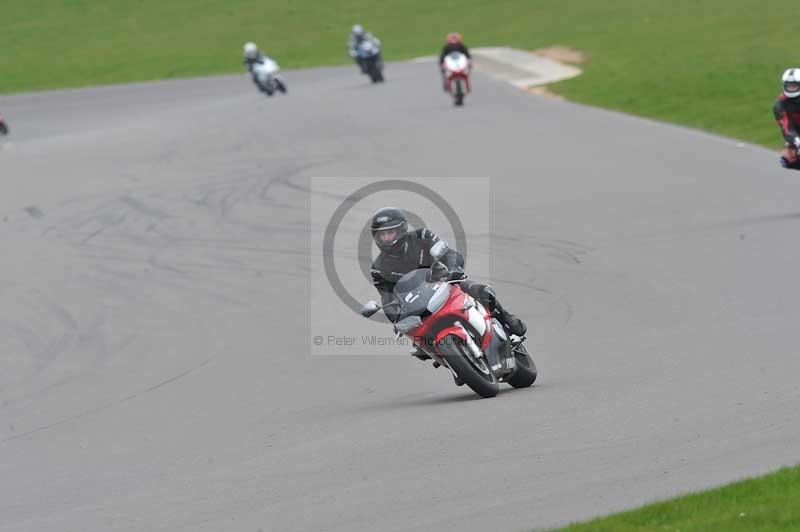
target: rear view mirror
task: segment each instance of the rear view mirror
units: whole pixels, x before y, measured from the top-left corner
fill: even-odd
[[[369,318],[380,310],[379,304],[376,301],[372,300],[362,306],[361,311],[362,316]]]
[[[442,258],[448,249],[447,243],[443,240],[440,240],[431,247],[430,251],[430,255],[436,260],[438,260]]]

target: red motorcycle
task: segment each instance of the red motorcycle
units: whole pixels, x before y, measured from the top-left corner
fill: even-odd
[[[446,242],[440,240],[431,249],[431,254],[436,261],[431,268],[421,268],[405,274],[395,285],[394,291],[397,301],[383,306],[372,300],[362,306],[361,314],[369,318],[382,308],[392,305],[399,305],[399,313],[394,327],[396,332],[410,338],[416,348],[429,356],[435,367],[443,366],[450,369],[457,385],[466,384],[482,398],[495,397],[499,391],[499,382],[505,382],[516,388],[530,387],[537,379],[537,368],[523,344],[525,337],[510,335],[496,318],[477,301],[461,289],[455,281],[434,280],[437,271],[447,270],[439,261],[447,248]]]
[[[443,66],[445,76],[447,91],[451,94],[454,99],[454,103],[457,107],[463,105],[465,95],[471,91],[470,80],[469,76],[471,65],[469,58],[465,54],[456,51],[450,53],[444,57]]]
[[[7,125],[2,116],[1,114],[0,116],[0,134],[5,135],[9,134],[9,129]]]

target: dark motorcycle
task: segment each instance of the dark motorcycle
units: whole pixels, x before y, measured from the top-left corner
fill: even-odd
[[[365,39],[357,45],[355,58],[364,74],[368,75],[373,83],[384,82],[383,71],[383,63],[380,52],[380,44],[373,40]]]

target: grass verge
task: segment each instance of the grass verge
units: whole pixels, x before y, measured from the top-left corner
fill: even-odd
[[[800,530],[800,466],[782,469],[771,474],[730,484],[717,489],[686,495],[675,499],[648,505],[638,509],[558,529],[562,532],[640,532],[651,531],[712,532],[784,532]]]

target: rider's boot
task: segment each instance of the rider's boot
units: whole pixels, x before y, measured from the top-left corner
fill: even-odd
[[[523,336],[526,332],[527,328],[525,323],[519,318],[502,307],[499,302],[496,302],[494,312],[498,319],[510,333],[519,336]]]
[[[488,309],[492,312],[510,333],[519,336],[523,336],[526,331],[526,326],[523,321],[505,309],[503,307],[497,299],[495,290],[490,286],[468,281],[464,281],[461,288],[479,301]]]

